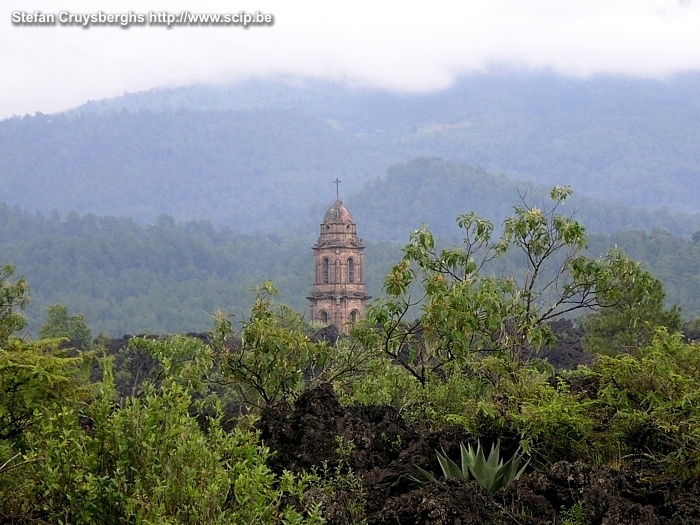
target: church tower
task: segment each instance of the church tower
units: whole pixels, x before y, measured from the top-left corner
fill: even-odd
[[[364,246],[361,239],[357,236],[355,224],[350,213],[340,200],[336,199],[324,216],[318,241],[313,247],[314,256],[314,282],[311,295],[307,298],[310,302],[310,320],[335,325],[341,334],[348,335],[349,325],[364,317],[366,304],[371,297],[366,294],[364,278],[364,260],[363,256]]]

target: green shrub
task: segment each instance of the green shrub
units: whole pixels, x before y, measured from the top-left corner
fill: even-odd
[[[78,404],[65,397],[36,410],[34,424],[25,430],[22,453],[0,472],[0,521],[61,523],[69,524],[116,523],[228,524],[233,523],[322,523],[319,505],[304,507],[301,503],[312,477],[287,473],[277,477],[266,465],[270,451],[258,442],[258,435],[241,423],[231,431],[224,431],[220,404],[208,404],[210,417],[195,417],[193,395],[199,395],[201,368],[208,362],[207,353],[200,355],[201,344],[177,338],[170,341],[154,342],[152,348],[162,361],[162,372],[157,384],[145,382],[139,396],[126,398],[116,405],[111,371],[107,365],[99,394]],[[0,447],[1,454],[16,454],[17,448]]]
[[[637,356],[625,355],[613,357],[601,356],[595,369],[600,375],[600,384],[596,410],[607,416],[609,431],[600,437],[603,447],[620,444],[624,447],[623,453],[644,452],[653,454],[690,476],[700,476],[700,395],[700,346],[684,343],[681,334],[668,334],[665,329],[659,329],[651,345],[640,350]]]
[[[596,422],[590,410],[594,401],[582,399],[580,396],[572,394],[567,383],[560,376],[553,381],[524,376],[519,382],[518,391],[509,394],[509,412],[506,418],[509,422],[511,428],[519,433],[524,447],[533,454],[538,453],[545,461],[573,460],[587,453]]]
[[[350,523],[358,525],[366,525],[366,499],[367,495],[361,478],[344,462],[340,461],[335,467],[331,468],[327,462],[323,462],[320,468],[312,467],[312,473],[315,478],[310,489],[305,495],[305,499],[322,505],[324,517],[333,523]]]

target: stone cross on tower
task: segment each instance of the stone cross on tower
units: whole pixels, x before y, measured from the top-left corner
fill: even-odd
[[[341,179],[340,181],[336,176],[336,178],[334,182],[336,185],[336,201],[339,200],[339,184],[341,183]]]

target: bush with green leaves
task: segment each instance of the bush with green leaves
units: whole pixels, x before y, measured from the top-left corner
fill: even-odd
[[[18,339],[10,339],[0,350],[0,441],[9,440],[20,442],[25,431],[41,420],[43,411],[62,404],[72,406],[83,402],[92,390],[87,382],[90,366],[94,357],[91,353],[68,357],[58,348],[59,340],[44,340],[33,342],[24,342]]]
[[[438,425],[455,422],[476,436],[518,434],[522,445],[536,461],[572,460],[595,452],[601,443],[599,422],[607,420],[598,400],[578,392],[572,392],[567,381],[555,378],[553,369],[536,358],[538,350],[554,341],[548,322],[562,315],[593,309],[628,312],[634,303],[649,312],[659,306],[660,282],[618,250],[597,258],[587,257],[585,228],[569,215],[559,213],[572,191],[567,187],[555,187],[550,194],[553,204],[549,209],[526,204],[515,206],[513,215],[504,221],[500,236],[495,237],[493,224],[471,213],[457,217],[462,236],[460,245],[442,248],[427,227],[414,231],[402,257],[384,281],[385,298],[377,300],[369,309],[367,323],[356,333],[361,344],[383,353],[386,360],[366,377],[372,388],[360,387],[354,391],[364,403],[386,398],[403,409],[406,415]],[[420,316],[411,322],[410,317],[418,304],[421,309]],[[386,369],[388,362],[399,366],[403,373]],[[631,326],[619,328],[631,333]]]
[[[60,338],[29,343],[8,337],[0,349],[0,522],[78,524],[109,523],[159,523],[182,524],[219,523],[322,524],[320,504],[303,500],[314,475],[275,474],[266,466],[270,451],[258,441],[258,435],[242,418],[230,432],[231,421],[225,421],[221,402],[212,397],[208,375],[215,368],[214,347],[199,340],[183,337],[164,339],[133,338],[132,345],[150,353],[158,362],[154,375],[140,385],[135,395],[120,397],[116,394],[111,358],[101,358],[102,380],[93,384],[88,381],[94,354],[64,355],[58,348]],[[8,330],[17,326],[12,304],[7,304],[0,321]],[[21,296],[19,287],[13,293],[6,287],[5,297],[14,300]]]
[[[366,514],[367,492],[362,479],[342,460],[332,468],[325,460],[320,467],[312,467],[312,473],[316,478],[312,486],[305,495],[305,499],[322,505],[324,518],[333,523],[350,523],[358,525],[367,525]]]
[[[523,474],[530,461],[526,461],[521,467],[524,457],[520,447],[506,462],[500,456],[500,440],[491,446],[490,453],[486,457],[480,441],[478,442],[476,452],[470,443],[468,447],[460,443],[461,461],[461,466],[454,462],[444,453],[436,452],[437,458],[445,478],[456,478],[468,481],[472,479],[478,484],[492,493],[509,486]],[[415,467],[418,474],[422,479],[414,478],[418,481],[426,480],[432,482],[438,481],[433,474],[419,467]]]
[[[376,365],[344,397],[346,403],[356,402],[364,404],[385,403],[397,407],[407,418],[428,423],[434,429],[448,424],[458,425],[476,436],[503,433],[519,435],[523,448],[534,457],[542,458],[546,455],[553,459],[572,459],[589,452],[591,432],[596,424],[596,416],[590,413],[591,401],[570,390],[567,382],[561,376],[555,376],[551,366],[535,359],[522,363],[512,361],[505,356],[488,356],[461,363],[447,363],[436,372],[426,377],[427,381],[423,385],[402,367],[388,360],[378,359]]]
[[[350,389],[376,362],[374,349],[346,342],[331,348],[326,342],[311,342],[303,318],[286,307],[273,304],[272,299],[277,293],[272,283],[266,282],[255,289],[256,295],[249,320],[243,322],[241,331],[237,334],[228,316],[220,311],[217,315],[214,337],[217,383],[231,391],[235,399],[254,411],[259,410],[278,402],[293,402],[303,389],[312,381],[325,381],[333,384],[339,389]]]
[[[697,344],[684,342],[681,334],[670,334],[661,327],[650,345],[639,350],[637,355],[601,356],[594,370],[599,376],[599,389],[595,407],[600,421],[607,421],[607,431],[599,436],[602,451],[621,448],[623,454],[634,453],[650,453],[685,475],[697,478],[700,474],[700,389],[700,348]]]
[[[583,506],[581,502],[577,502],[568,509],[563,508],[559,514],[559,518],[561,525],[590,525],[590,522],[587,518]]]
[[[594,429],[598,423],[593,401],[585,398],[579,393],[572,393],[568,383],[562,376],[547,378],[531,373],[531,369],[523,366],[515,382],[503,386],[503,393],[500,398],[508,405],[501,416],[493,419],[495,426],[502,426],[518,433],[523,447],[533,456],[543,461],[574,460],[589,454]]]
[[[12,521],[38,521],[54,523],[171,523],[175,524],[228,523],[322,523],[320,506],[303,506],[303,495],[314,477],[287,473],[277,477],[266,465],[269,449],[259,443],[257,433],[242,423],[230,431],[225,431],[221,405],[209,405],[209,416],[198,418],[192,411],[196,404],[192,396],[199,393],[181,365],[171,358],[158,384],[146,383],[138,396],[126,398],[116,404],[108,366],[100,394],[84,405],[71,407],[59,404],[43,412],[40,422],[27,431],[21,458],[23,463],[0,477],[3,491],[13,490],[0,506],[0,518]],[[182,355],[182,348],[167,352],[160,341],[156,346],[168,356]],[[169,376],[167,371],[177,371],[180,376]]]
[[[266,282],[256,290],[256,296],[249,320],[243,323],[239,339],[229,319],[224,313],[217,314],[215,334],[217,349],[221,356],[221,368],[222,382],[236,390],[238,398],[249,407],[260,409],[283,400],[292,401],[304,387],[307,374],[312,374],[319,363],[324,361],[325,345],[313,343],[301,328],[290,326],[286,318],[273,310],[271,298],[278,293],[270,282]]]

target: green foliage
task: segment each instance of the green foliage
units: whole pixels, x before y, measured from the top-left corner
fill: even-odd
[[[430,375],[451,362],[466,364],[473,355],[501,355],[516,361],[529,358],[542,347],[554,341],[547,322],[563,314],[604,305],[618,304],[619,289],[629,287],[631,283],[646,292],[645,283],[638,282],[639,269],[620,254],[594,260],[581,254],[586,241],[583,225],[558,211],[572,192],[568,187],[554,187],[551,192],[553,207],[548,211],[525,204],[514,208],[513,216],[505,220],[501,237],[492,241],[493,224],[471,213],[458,216],[457,222],[462,231],[462,244],[456,247],[439,249],[432,233],[425,227],[413,232],[400,262],[394,266],[385,283],[386,299],[375,302],[368,312],[370,323],[380,327],[381,345],[388,356],[402,364],[421,384],[425,385]],[[508,252],[519,256],[520,263],[510,276],[497,277],[494,273],[497,264]],[[406,317],[418,300],[413,299],[418,284],[422,287],[422,315],[419,321],[407,322]],[[638,271],[624,271],[630,266]]]
[[[606,280],[602,303],[606,307],[586,318],[584,323],[585,333],[583,343],[588,352],[611,355],[622,352],[631,352],[650,344],[657,328],[664,327],[673,332],[681,329],[681,318],[680,309],[676,306],[666,310],[664,304],[665,294],[662,283],[648,272],[642,269],[640,264],[627,258],[621,251],[617,250],[607,255],[609,270],[599,278]]]
[[[203,393],[207,391],[207,375],[211,373],[214,366],[213,351],[212,347],[199,339],[183,336],[173,336],[165,338],[134,337],[129,342],[129,346],[134,349],[144,351],[151,355],[157,361],[151,375],[161,381],[165,380],[182,385],[189,391]]]
[[[511,383],[502,385],[507,403],[507,409],[503,411],[500,423],[497,417],[494,422],[518,432],[524,448],[545,461],[550,461],[563,459],[570,460],[586,455],[590,445],[589,441],[597,422],[592,400],[583,399],[579,394],[572,393],[568,384],[561,376],[553,379],[532,374],[532,370],[524,367],[517,375],[517,379]]]
[[[220,415],[209,418],[206,433],[188,412],[192,401],[186,389],[176,383],[158,388],[147,388],[141,397],[128,399],[123,406],[112,409],[105,400],[95,401],[82,415],[70,410],[60,411],[49,417],[29,440],[32,446],[24,457],[33,462],[23,470],[28,479],[20,487],[26,500],[37,502],[44,520],[54,523],[93,523],[97,520],[112,522],[194,524],[205,523],[282,523],[287,520],[302,523],[321,523],[318,509],[310,509],[307,521],[302,513],[284,504],[285,498],[300,498],[311,479],[287,474],[278,479],[265,465],[270,450],[259,444],[255,432],[240,427],[226,433],[222,428]],[[82,428],[81,419],[89,421],[89,431]]]
[[[8,457],[10,464],[0,471],[0,489],[6,496],[0,505],[0,518],[13,521],[40,520],[44,522],[74,524],[102,522],[197,524],[202,523],[322,523],[319,505],[301,503],[313,476],[285,474],[277,476],[265,465],[271,451],[259,443],[256,432],[242,423],[231,430],[224,430],[224,417],[220,402],[207,397],[204,379],[212,366],[212,348],[198,340],[175,338],[170,340],[136,339],[134,344],[153,353],[162,364],[156,382],[145,381],[138,396],[124,397],[118,405],[113,402],[114,391],[110,361],[104,362],[103,381],[96,396],[83,396],[80,403],[70,401],[76,397],[75,382],[69,392],[55,384],[39,384],[34,387],[46,396],[50,391],[56,397],[33,406],[33,425],[23,428],[22,448],[0,448],[1,453],[20,455]],[[43,378],[51,378],[48,369],[37,374]]]
[[[600,384],[596,409],[602,418],[609,421],[610,430],[603,438],[603,446],[610,447],[618,443],[625,447],[623,451],[635,452],[644,451],[665,457],[667,462],[685,475],[700,476],[700,410],[700,353],[697,345],[683,343],[681,334],[669,334],[663,329],[658,329],[652,344],[638,351],[638,355],[601,356],[595,369],[600,376]]]
[[[71,407],[80,402],[89,391],[85,382],[93,356],[89,354],[67,357],[57,349],[58,340],[47,340],[29,343],[13,339],[0,348],[0,440],[22,441],[24,432],[41,421],[43,411],[59,406]]]
[[[311,472],[315,479],[311,488],[306,495],[306,499],[322,506],[324,518],[332,523],[350,523],[360,525],[366,525],[365,509],[367,496],[362,480],[342,459],[335,467],[331,468],[326,461],[319,467],[313,467]]]
[[[15,267],[9,264],[0,269],[0,347],[4,346],[10,336],[15,332],[21,329],[26,325],[26,321],[17,310],[23,310],[28,301],[29,289],[24,278],[20,277],[13,281],[12,280],[15,271]]]
[[[109,523],[161,523],[184,524],[217,523],[322,524],[320,504],[302,502],[313,475],[274,474],[266,464],[271,451],[258,442],[258,434],[241,419],[236,427],[225,431],[222,402],[213,396],[208,376],[216,367],[212,345],[200,340],[180,337],[168,339],[135,338],[131,341],[135,349],[149,352],[158,363],[157,372],[141,384],[137,395],[116,399],[112,359],[102,358],[102,382],[89,383],[93,354],[81,354],[68,358],[57,349],[60,338],[27,343],[11,338],[0,351],[0,521],[76,524]],[[59,305],[52,310],[54,323],[46,330],[65,328],[68,311]]]
[[[311,374],[316,366],[323,360],[323,355],[326,351],[325,345],[312,343],[304,331],[294,328],[290,329],[285,318],[271,310],[271,299],[277,292],[269,281],[256,289],[256,298],[251,311],[250,320],[244,323],[241,331],[240,342],[234,340],[232,326],[226,317],[220,315],[217,321],[216,333],[222,355],[222,374],[238,391],[240,398],[248,405],[259,409],[282,400],[293,400],[305,384],[305,374]]]
[[[255,289],[256,295],[249,321],[243,322],[240,337],[235,333],[228,316],[220,312],[217,316],[214,337],[221,378],[219,382],[235,391],[235,398],[249,408],[260,409],[281,401],[292,402],[310,381],[325,381],[335,384],[338,389],[350,389],[375,363],[374,350],[341,343],[332,349],[324,342],[313,343],[309,338],[307,325],[300,316],[287,307],[275,307],[271,299],[278,293],[270,281]]]
[[[590,523],[586,517],[585,512],[581,503],[578,502],[568,509],[563,509],[559,515],[561,525],[589,525]]]
[[[470,429],[476,430],[484,411],[490,411],[492,407],[488,400],[489,385],[482,381],[472,374],[446,368],[445,378],[431,376],[424,386],[420,385],[414,380],[413,388],[405,393],[406,414],[413,419],[428,421],[437,428],[445,424],[455,424]]]
[[[471,213],[457,218],[464,239],[458,247],[441,249],[430,231],[425,227],[413,233],[401,259],[384,282],[387,297],[371,306],[367,328],[358,335],[364,346],[381,349],[388,361],[401,365],[403,374],[379,365],[366,379],[372,388],[362,387],[354,391],[366,403],[373,393],[388,397],[408,415],[437,425],[454,422],[474,433],[518,433],[526,450],[543,461],[578,458],[605,446],[596,432],[602,415],[599,401],[578,392],[572,393],[566,379],[553,377],[553,369],[533,358],[539,348],[553,340],[547,322],[563,314],[583,309],[662,308],[663,294],[659,281],[618,250],[596,259],[583,255],[585,231],[578,222],[557,212],[571,193],[568,187],[555,187],[550,194],[555,206],[548,211],[526,205],[516,206],[513,216],[504,222],[503,234],[492,242],[493,225]],[[418,284],[422,289],[422,315],[417,321],[407,322]],[[511,268],[512,276],[495,266],[509,254],[519,255],[521,264]]]
[[[436,452],[438,460],[445,478],[458,478],[467,481],[473,478],[476,483],[493,493],[503,488],[507,487],[519,478],[528,466],[529,460],[520,468],[524,455],[519,448],[508,461],[504,462],[500,455],[500,440],[492,446],[490,453],[486,456],[479,440],[476,452],[471,445],[465,447],[464,443],[460,443],[461,461],[461,467],[443,453]],[[417,467],[417,471],[421,476],[429,481],[435,482],[436,478],[431,473]]]
[[[666,306],[676,304],[681,305],[684,317],[691,318],[700,315],[700,308],[695,300],[700,296],[697,290],[700,282],[700,244],[686,238],[672,235],[666,229],[655,229],[651,231],[622,231],[609,236],[590,236],[590,249],[592,253],[602,253],[614,246],[623,251],[630,258],[643,262],[643,268],[661,280],[667,295]]]
[[[445,374],[430,378],[423,385],[403,367],[399,366],[384,355],[376,355],[366,368],[363,374],[354,381],[347,381],[338,386],[340,399],[345,404],[359,403],[364,405],[387,404],[396,407],[409,419],[427,422],[436,429],[446,424],[455,424],[471,430],[477,430],[482,419],[487,414],[493,415],[494,408],[489,398],[491,391],[489,383],[475,373],[462,370],[454,371],[455,366],[444,368]]]
[[[85,321],[83,314],[77,314],[69,315],[67,307],[60,304],[48,306],[47,311],[48,320],[42,326],[39,332],[40,337],[45,338],[65,338],[79,347],[77,348],[88,348],[92,343],[92,335],[90,330]]]
[[[347,363],[345,366],[338,366],[340,370],[353,370],[353,364],[360,354],[364,352],[364,358],[360,362],[361,366],[358,374],[332,381],[336,387],[340,401],[345,404],[361,404],[365,405],[384,404],[404,408],[407,402],[407,392],[415,387],[416,381],[403,368],[395,366],[393,362],[377,349],[378,340],[377,333],[364,327],[356,330],[356,334],[363,330],[362,338],[365,344],[361,347],[346,340],[339,341],[335,349],[334,360]]]
[[[516,206],[513,216],[504,222],[502,236],[492,241],[493,225],[471,213],[458,217],[463,242],[455,248],[440,248],[432,233],[425,227],[414,232],[401,260],[385,280],[386,299],[375,302],[369,313],[368,327],[358,335],[364,346],[382,349],[387,361],[400,364],[403,374],[379,366],[366,378],[371,387],[354,390],[366,403],[374,391],[401,408],[407,415],[439,425],[447,422],[459,424],[474,434],[517,433],[525,450],[542,463],[591,456],[603,458],[621,454],[618,440],[625,445],[623,450],[654,450],[673,465],[682,458],[696,465],[695,414],[689,407],[694,403],[695,378],[680,369],[698,370],[697,363],[687,362],[677,369],[670,357],[674,344],[656,342],[648,347],[650,335],[661,322],[676,330],[680,324],[678,309],[664,310],[662,283],[618,249],[596,259],[583,255],[586,239],[582,225],[556,211],[571,194],[568,188],[553,188],[551,195],[555,205],[548,211],[526,205]],[[567,376],[554,377],[552,369],[532,358],[538,349],[552,340],[547,321],[565,313],[599,307],[598,319],[628,319],[615,327],[617,335],[634,338],[639,358],[603,360],[591,370],[582,369]],[[407,322],[419,286],[423,313],[417,321]],[[637,401],[638,406],[624,406],[609,396],[617,392]],[[498,265],[513,254],[520,255],[519,266]],[[593,390],[572,391],[572,384],[597,384]],[[625,374],[642,367],[630,377],[630,387],[620,386]],[[664,391],[673,384],[680,389],[673,396]],[[680,354],[694,355],[681,344]],[[643,369],[655,362],[654,373]],[[662,344],[665,357],[657,354]],[[440,461],[449,472],[451,464]],[[609,376],[610,367],[618,371]]]

